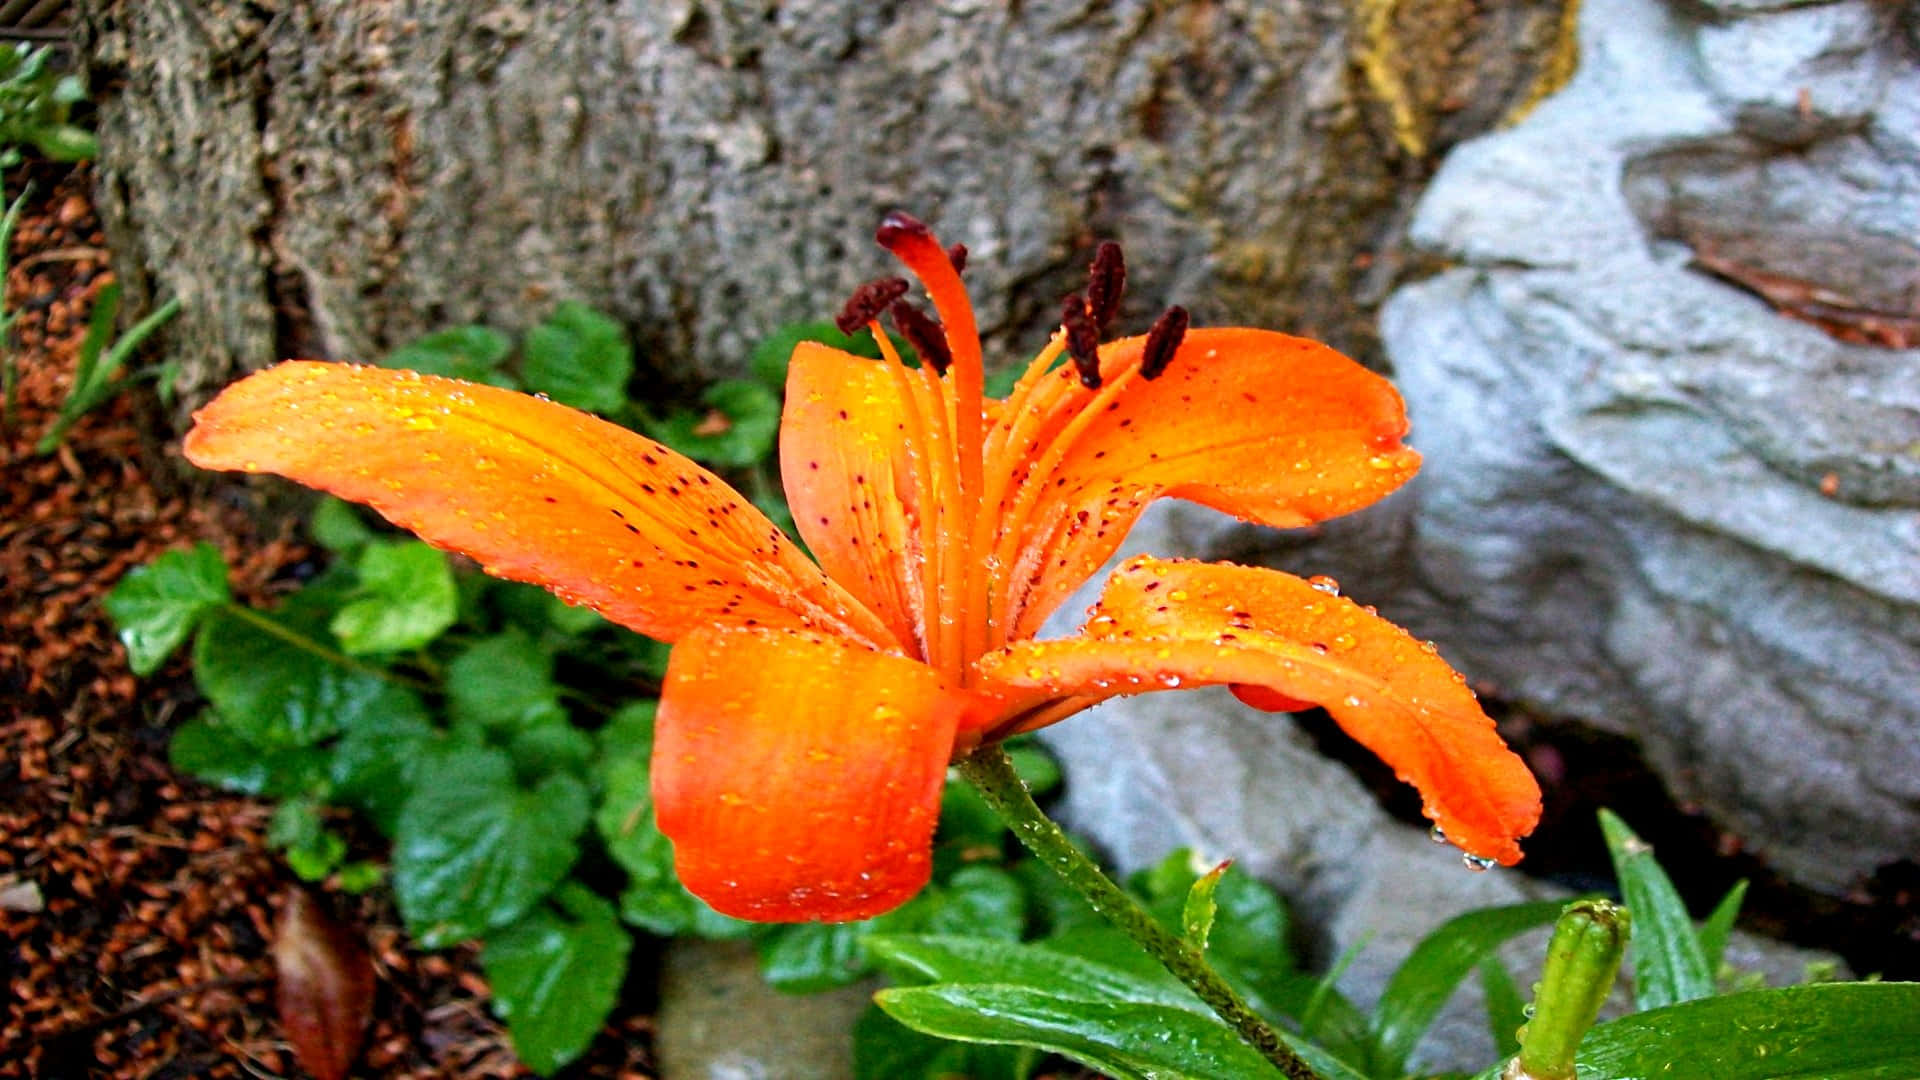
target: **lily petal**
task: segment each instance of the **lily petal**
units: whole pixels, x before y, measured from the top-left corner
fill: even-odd
[[[1151,381],[1137,376],[1144,336],[1114,341],[1101,349],[1105,405],[1077,383],[1070,368],[1055,369],[1028,398],[1027,440],[1009,449],[1024,470],[1040,465],[1053,443],[1072,431],[1070,446],[1045,476],[1029,475],[1024,483],[1040,485],[1038,501],[1018,519],[1016,572],[1007,589],[1008,610],[1017,616],[1009,637],[1028,637],[1062,600],[1111,556],[1146,504],[1163,495],[1188,499],[1270,527],[1301,527],[1362,508],[1392,492],[1418,471],[1419,456],[1399,442],[1408,429],[1402,400],[1388,381],[1320,343],[1274,332],[1226,327],[1190,331],[1165,372]],[[1074,431],[1074,420],[1094,409]]]
[[[921,558],[908,411],[898,383],[884,364],[809,341],[798,346],[791,359],[780,435],[781,473],[797,529],[827,573],[886,621],[899,641],[913,643],[922,624],[920,580],[925,560]]]
[[[695,627],[711,625],[817,626],[878,644],[892,639],[874,616],[831,583],[763,514],[707,470],[653,441],[574,409],[528,395],[416,373],[333,363],[288,362],[232,384],[199,413],[185,441],[186,456],[199,467],[275,473],[365,505],[435,544],[470,555],[495,575],[544,586],[627,627],[671,642]]]
[[[978,731],[987,699],[950,687],[933,667],[897,655],[878,653],[823,635],[792,631],[721,630],[695,632],[672,653],[657,720],[652,779],[658,824],[673,843],[681,882],[721,913],[759,921],[853,920],[879,914],[905,902],[926,884],[946,767],[961,731]]]
[[[1279,703],[1313,702],[1326,708],[1343,729],[1421,791],[1426,815],[1467,853],[1511,864],[1520,858],[1519,838],[1531,832],[1541,811],[1539,787],[1520,759],[1506,746],[1462,678],[1427,645],[1353,602],[1291,575],[1268,569],[1144,558],[1130,560],[1113,575],[1081,638],[1014,644],[980,661],[982,676],[1018,687],[1035,687],[1064,695],[1092,691],[1114,694],[1181,686],[1246,684],[1263,688]]]

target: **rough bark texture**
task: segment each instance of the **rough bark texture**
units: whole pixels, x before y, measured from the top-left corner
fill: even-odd
[[[1513,0],[1134,0],[1130,2],[591,2],[86,0],[80,26],[102,122],[101,203],[120,271],[137,289],[184,300],[168,346],[185,364],[188,402],[236,372],[294,353],[366,359],[425,331],[468,320],[523,327],[561,298],[581,299],[624,320],[656,373],[694,379],[741,368],[752,341],[784,321],[828,315],[851,285],[886,268],[865,240],[884,208],[907,206],[974,251],[970,269],[992,355],[1030,353],[1099,238],[1118,237],[1136,252],[1129,326],[1177,298],[1202,318],[1297,329],[1370,354],[1370,313],[1394,279],[1406,211],[1443,147],[1490,126],[1556,76],[1565,56],[1560,5]]]

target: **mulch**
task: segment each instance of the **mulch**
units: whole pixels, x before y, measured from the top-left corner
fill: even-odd
[[[312,569],[313,553],[286,530],[256,522],[242,498],[189,498],[188,479],[148,393],[121,393],[80,422],[53,455],[33,456],[32,447],[64,398],[94,295],[112,279],[102,235],[89,202],[89,171],[28,164],[6,178],[9,195],[33,178],[36,192],[16,229],[6,287],[19,375],[18,411],[4,430],[4,509],[0,509],[0,974],[8,988],[0,1019],[0,1077],[207,1078],[302,1076],[273,1014],[270,949],[275,919],[298,882],[264,841],[271,805],[212,789],[174,773],[165,760],[170,730],[201,707],[184,657],[147,679],[133,677],[100,602],[124,573],[167,550],[209,540],[226,554],[240,599],[267,603]],[[320,891],[318,903],[368,942],[377,973],[374,1023],[356,1076],[493,1078],[531,1075],[515,1063],[502,1026],[488,1013],[486,988],[472,948],[424,955],[409,950],[390,901],[381,892],[359,897]],[[650,1077],[650,1016],[616,1018],[570,1076]]]

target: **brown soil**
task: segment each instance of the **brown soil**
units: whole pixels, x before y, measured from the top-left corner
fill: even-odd
[[[226,553],[238,596],[257,603],[289,588],[311,553],[284,533],[264,533],[232,499],[186,497],[187,476],[146,392],[122,392],[79,423],[53,455],[33,457],[31,448],[64,399],[93,296],[112,276],[88,196],[88,172],[28,165],[5,178],[8,194],[33,179],[36,192],[16,230],[5,292],[8,310],[21,313],[14,329],[19,409],[4,431],[5,503],[0,518],[0,944],[6,999],[0,1023],[0,1078],[302,1076],[273,1016],[269,947],[276,913],[297,882],[263,840],[271,806],[208,788],[171,771],[165,753],[171,727],[200,707],[183,657],[148,679],[135,679],[99,602],[124,573],[165,551],[207,539]],[[503,1029],[486,1010],[486,990],[472,949],[425,955],[409,951],[390,901],[336,894],[318,899],[370,943],[378,977],[373,1026],[357,1076],[490,1078],[530,1075],[514,1063]],[[649,1016],[632,1013],[611,1023],[572,1076],[649,1077]]]

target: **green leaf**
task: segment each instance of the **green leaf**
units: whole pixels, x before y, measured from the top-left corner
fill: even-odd
[[[1651,850],[1618,816],[1602,808],[1598,816],[1626,905],[1633,916],[1634,930],[1630,948],[1634,969],[1633,988],[1637,1009],[1644,1010],[1709,996],[1714,992],[1713,969],[1684,904]]]
[[[1748,880],[1742,879],[1732,886],[1701,926],[1698,935],[1709,970],[1718,973],[1725,949],[1748,889]]]
[[[517,380],[498,369],[511,350],[511,340],[499,331],[482,325],[462,325],[427,335],[395,350],[382,361],[382,366],[456,378],[512,389],[518,388]]]
[[[595,743],[591,735],[562,720],[532,727],[514,734],[508,743],[508,750],[513,760],[517,776],[524,782],[536,782],[552,774],[563,774],[581,777],[586,775],[594,755]]]
[[[1259,1012],[1276,1016],[1281,1010],[1283,985],[1295,965],[1288,946],[1289,920],[1284,904],[1269,886],[1245,874],[1225,876],[1215,890],[1214,901],[1221,911],[1209,940],[1209,961]],[[1180,933],[1188,894],[1211,866],[1188,849],[1175,850],[1155,866],[1132,876],[1128,883],[1162,924]]]
[[[964,1041],[1026,1045],[1057,1053],[1122,1080],[1184,1080],[1208,1077],[1250,1078],[1279,1076],[1279,1071],[1218,1020],[1163,1005],[1116,1001],[1093,1001],[1056,997],[1018,985],[948,985],[882,990],[875,1000],[891,1017],[923,1033]],[[1313,1064],[1330,1080],[1350,1080],[1358,1076],[1330,1060]]]
[[[341,866],[335,880],[340,889],[350,894],[359,895],[367,892],[380,884],[385,879],[385,869],[381,864],[373,861],[356,861]]]
[[[130,668],[138,675],[150,675],[189,636],[207,614],[232,600],[226,578],[227,568],[217,548],[203,541],[188,550],[173,550],[125,575],[105,599],[105,608],[116,624],[120,640],[128,651]]]
[[[1476,909],[1450,919],[1421,940],[1393,975],[1374,1010],[1373,1027],[1380,1070],[1394,1076],[1404,1071],[1408,1057],[1465,976],[1509,939],[1527,930],[1552,923],[1566,905],[1559,900]]]
[[[771,454],[779,424],[781,405],[779,397],[759,383],[742,380],[725,380],[709,386],[702,396],[706,410],[676,410],[662,420],[645,422],[645,433],[672,449],[704,463],[723,468],[745,468],[767,459]]]
[[[506,731],[536,727],[565,718],[553,676],[554,656],[517,628],[478,641],[464,650],[447,666],[445,682],[449,712],[456,724]]]
[[[622,709],[601,733],[604,759],[602,777],[605,793],[593,820],[611,858],[627,872],[629,882],[620,897],[620,917],[626,922],[660,936],[691,935],[708,938],[734,938],[746,936],[752,925],[723,916],[684,888],[674,871],[672,846],[655,823],[650,788],[649,761],[644,746],[651,746],[651,701]]]
[[[528,330],[522,344],[522,376],[530,388],[576,408],[604,412],[616,412],[627,404],[626,386],[634,371],[632,352],[624,329],[619,323],[579,302],[562,302],[546,321]]]
[[[355,599],[337,612],[329,625],[347,653],[357,655],[401,652],[425,646],[452,625],[457,615],[457,596],[446,554],[422,542],[409,540],[373,542],[363,547],[356,564],[360,586]]]
[[[1210,1015],[1205,1005],[1170,974],[1147,957],[1145,966],[1133,967],[1061,952],[1043,945],[978,939],[971,936],[873,933],[865,940],[868,953],[883,971],[902,981],[921,983],[986,983],[1016,985],[1066,997],[1136,1001]],[[1146,957],[1136,944],[1131,952]]]
[[[1517,984],[1496,955],[1490,954],[1481,959],[1477,966],[1483,991],[1489,1029],[1499,1057],[1508,1058],[1519,1052],[1518,1031],[1526,1021],[1526,1002]]]
[[[412,790],[421,763],[433,756],[432,745],[441,737],[423,715],[385,712],[362,714],[340,739],[332,744],[328,765],[333,800],[365,813],[385,836],[392,837],[397,829],[400,811]]]
[[[487,937],[480,958],[494,996],[493,1009],[505,1022],[520,1061],[541,1075],[550,1075],[584,1053],[616,1002],[625,974],[632,938],[617,922],[611,904],[577,883],[568,882],[554,892],[552,905],[543,905]]]
[[[976,864],[961,868],[945,882],[932,886],[907,905],[895,925],[908,924],[929,933],[965,933],[979,939],[1019,940],[1027,924],[1027,901],[1024,889],[1010,873],[994,865]]]
[[[430,765],[433,783],[420,785],[406,801],[399,816],[393,859],[395,895],[407,926],[424,947],[437,948],[479,935],[518,919],[563,879],[579,854],[576,839],[590,816],[587,790],[579,781],[564,775],[552,775],[531,791],[516,784],[512,764],[506,754],[482,748],[464,748],[442,753]]]
[[[285,746],[261,747],[245,739],[213,712],[175,728],[168,749],[169,761],[177,771],[222,788],[247,794],[285,798],[317,790],[326,778],[327,754],[318,748]]]
[[[290,598],[277,613],[228,608],[208,614],[194,644],[195,682],[236,736],[262,749],[310,746],[379,715],[425,718],[425,710],[412,691],[392,683],[370,669],[344,666],[326,652],[325,603],[313,586]]]
[[[1232,864],[1230,860],[1220,864],[1211,871],[1197,879],[1189,890],[1183,908],[1181,919],[1181,935],[1202,951],[1206,949],[1218,910],[1215,895],[1223,876]]]
[[[375,539],[376,533],[367,525],[353,504],[329,495],[317,504],[308,521],[308,533],[315,541],[331,552],[344,554],[353,552]]]
[[[1577,1059],[1581,1080],[1903,1080],[1920,1075],[1920,983],[1835,983],[1770,989],[1702,999],[1639,1013],[1594,1027],[1582,1044]]]
[[[917,1032],[886,1015],[878,1006],[870,1006],[855,1023],[853,1034],[854,1080],[951,1080],[957,1076],[972,1080],[1025,1080],[1033,1074],[1044,1055],[1033,1048],[952,1042]]]
[[[341,863],[346,853],[346,840],[326,826],[319,802],[309,798],[298,798],[281,803],[271,816],[267,837],[268,845],[281,849],[289,866],[302,881],[312,882],[324,880]]]

